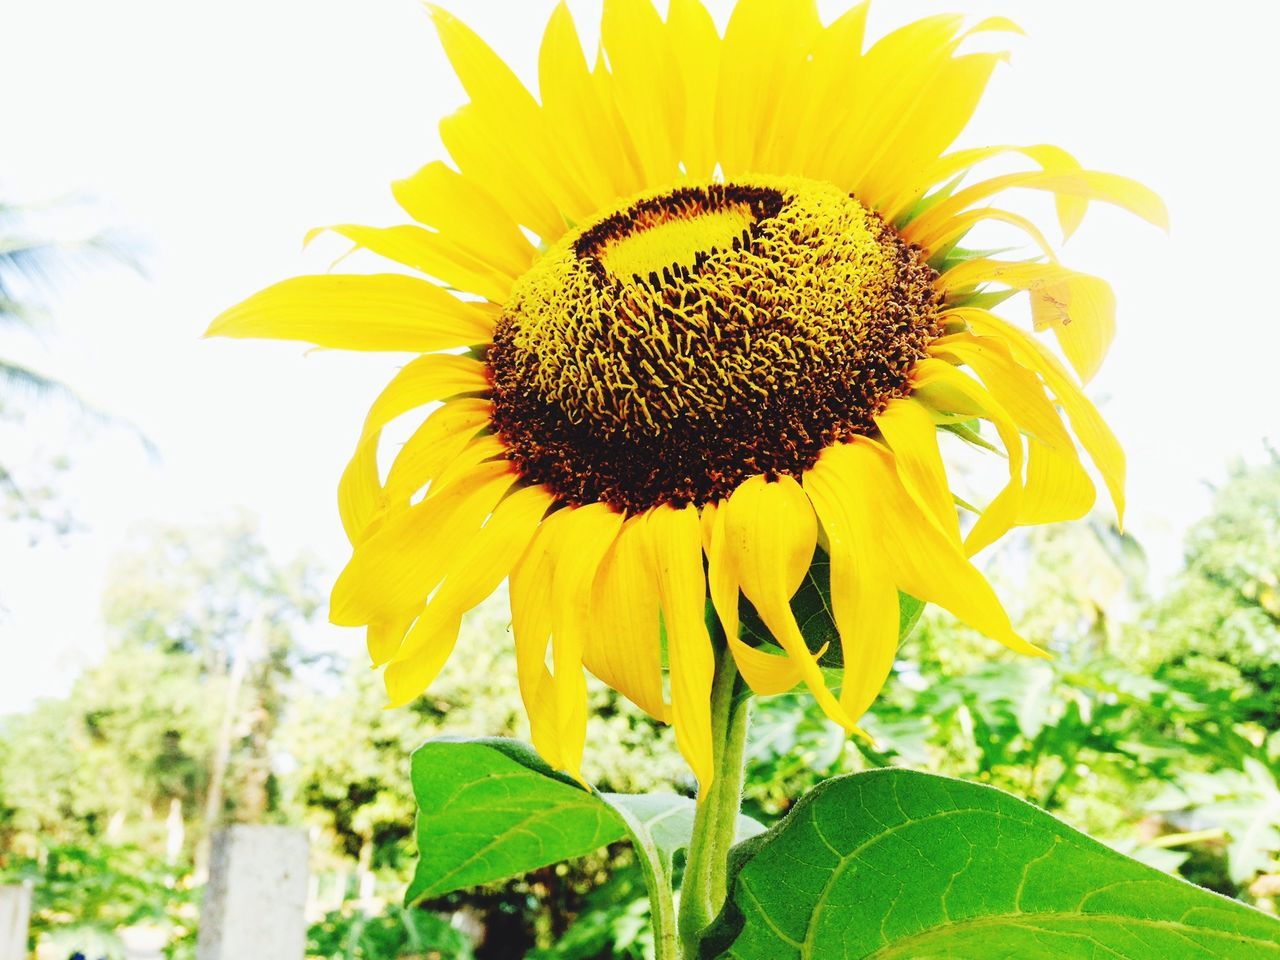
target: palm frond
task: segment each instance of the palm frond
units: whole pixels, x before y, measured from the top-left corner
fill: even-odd
[[[10,361],[0,359],[0,412],[8,402],[20,410],[28,403],[58,402],[68,405],[79,416],[98,426],[124,430],[133,434],[152,460],[159,459],[158,448],[135,423],[103,411],[87,401],[68,385],[55,378]]]
[[[88,412],[92,410],[71,388],[56,379],[19,364],[0,359],[0,399],[25,398],[38,401],[57,400],[72,403],[78,410]]]
[[[42,229],[37,218],[29,215],[39,209],[28,205],[20,206],[0,201],[0,327],[19,325],[33,330],[41,314],[38,303],[86,270],[107,263],[122,264],[142,273],[136,254],[137,246],[117,231],[103,231],[84,237],[68,239],[60,237],[56,228]],[[72,388],[55,378],[0,357],[0,406],[22,407],[51,401],[69,405],[80,416],[102,426],[123,427],[135,434],[152,457],[157,456],[153,443],[135,426],[91,406]]]

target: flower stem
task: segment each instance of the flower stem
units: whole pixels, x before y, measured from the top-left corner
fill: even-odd
[[[654,960],[681,960],[672,888],[673,880],[670,869],[664,863],[656,850],[648,850],[638,857],[649,893],[651,917],[655,949]]]
[[[709,790],[699,798],[682,885],[679,915],[679,931],[685,960],[695,960],[700,932],[718,915],[725,899],[727,890],[728,854],[734,842],[743,786],[745,748],[750,702],[743,692],[736,666],[716,620],[712,618],[711,631],[718,653],[711,700],[711,716],[713,740],[714,778]]]

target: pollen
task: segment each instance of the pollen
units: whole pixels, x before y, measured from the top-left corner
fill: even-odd
[[[566,504],[603,501],[630,512],[661,504],[705,503],[726,495],[753,474],[799,476],[830,443],[874,432],[874,417],[908,389],[908,373],[940,330],[936,277],[919,252],[855,199],[831,184],[794,178],[761,178],[746,182],[691,185],[634,199],[594,223],[570,232],[518,281],[501,315],[487,360],[493,385],[495,428],[527,482],[548,484]]]

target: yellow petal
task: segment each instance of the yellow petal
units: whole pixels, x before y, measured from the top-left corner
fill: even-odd
[[[708,573],[709,594],[726,635],[730,638],[738,638],[740,630],[738,596],[739,589],[736,570],[732,562],[734,558],[727,553],[724,536],[725,502],[721,502],[703,507],[703,518],[710,517],[710,531],[705,521],[702,528],[704,547],[708,563]]]
[[[494,317],[488,309],[459,300],[441,288],[421,279],[393,274],[359,276],[329,275],[298,277],[275,284],[219,315],[208,328],[206,336],[297,340],[339,350],[428,352],[488,342],[492,335]]]
[[[805,63],[822,26],[814,0],[739,0],[730,18],[723,41],[717,97],[716,131],[722,168],[727,177],[756,172],[782,172],[773,167],[775,144],[792,142],[796,133],[795,126]]]
[[[586,735],[587,711],[587,691],[583,662],[589,634],[600,627],[591,621],[591,603],[593,586],[604,555],[615,539],[623,521],[623,516],[601,502],[568,509],[557,533],[555,564],[551,598],[553,689],[557,705],[559,751],[562,768],[581,781],[581,763]]]
[[[440,138],[453,161],[463,174],[495,199],[512,220],[530,229],[547,244],[553,243],[564,233],[566,221],[559,208],[529,169],[525,155],[501,134],[501,120],[495,121],[478,111],[474,104],[468,104],[441,120],[439,126]]]
[[[683,92],[680,76],[659,15],[649,0],[605,0],[601,25],[601,41],[609,60],[611,85],[617,107],[640,159],[647,185],[665,184],[679,174],[680,140],[684,127]]]
[[[1116,324],[1116,301],[1110,286],[1099,278],[1075,273],[1046,284],[1035,291],[1032,298],[1033,321],[1037,330],[1051,329],[1067,359],[1086,383],[1097,373],[1115,336]]]
[[[572,176],[560,166],[541,111],[535,99],[500,58],[477,35],[449,13],[433,6],[429,9],[447,55],[471,101],[469,111],[447,131],[442,124],[441,133],[461,172],[470,176],[510,212],[509,198],[533,212],[534,208],[512,194],[522,192],[542,202],[538,204],[553,230],[558,217],[545,215],[546,203],[576,221],[592,214],[591,203]],[[515,218],[541,234],[539,225]],[[454,146],[462,146],[462,156],[454,152]],[[552,241],[555,237],[543,234],[543,240]],[[455,137],[463,137],[465,147]]]
[[[1021,429],[1040,441],[1061,450],[1073,450],[1070,438],[1057,412],[1046,397],[1044,387],[1034,371],[1017,362],[1003,341],[993,337],[977,337],[967,334],[957,334],[934,341],[930,346],[930,354],[943,355],[968,366],[979,376],[991,394],[1010,414]]]
[[[443,578],[461,545],[477,533],[485,519],[517,478],[512,467],[504,461],[478,465],[465,483],[457,483],[444,492],[389,520],[359,545],[333,588],[330,613],[332,623],[347,626],[365,625],[379,619],[404,615],[422,604]]]
[[[454,647],[462,614],[479,604],[497,588],[529,546],[541,520],[555,500],[543,486],[518,489],[499,504],[480,531],[465,542],[450,563],[449,572],[399,649],[387,670],[385,680],[392,706],[398,706],[418,696],[434,681]]]
[[[716,85],[720,68],[721,41],[714,22],[700,0],[671,0],[666,27],[667,41],[671,47],[682,85],[683,110],[685,122],[682,144],[683,165],[689,177],[699,179],[712,177],[718,159],[715,138]]]
[[[889,222],[895,222],[930,190],[960,174],[964,174],[977,164],[1007,153],[1020,154],[1039,164],[1042,170],[1062,174],[1070,174],[1083,169],[1077,160],[1062,148],[1046,144],[1028,146],[998,145],[961,150],[942,156],[919,177],[915,184],[903,187],[892,202],[882,207],[881,212]],[[1055,200],[1060,224],[1065,236],[1070,236],[1080,224],[1087,210],[1088,199],[1060,193]]]
[[[461,394],[483,392],[490,388],[484,364],[468,356],[448,354],[434,354],[417,358],[404,366],[375,400],[366,418],[361,437],[366,439],[398,416],[424,405]]]
[[[414,614],[399,617],[379,618],[370,623],[366,630],[367,646],[372,665],[379,666],[391,659],[399,648],[406,633],[413,622]]]
[[[440,475],[468,445],[478,432],[491,423],[492,402],[482,398],[460,398],[449,402],[433,412],[410,437],[399,450],[388,472],[383,497],[387,504],[406,502]]]
[[[929,350],[934,355],[943,354],[968,365],[979,375],[991,393],[1028,435],[1028,468],[1025,488],[1018,516],[1018,524],[1048,523],[1076,519],[1086,514],[1095,502],[1094,485],[1080,464],[1076,450],[1057,412],[1045,395],[1045,388],[1034,372],[1018,363],[1001,339],[960,334],[936,341]]]
[[[644,529],[645,515],[629,517],[601,563],[593,594],[591,620],[594,626],[586,638],[585,663],[590,672],[614,689],[619,691],[656,719],[670,722],[670,711],[664,701],[659,620],[659,599],[651,552]]]
[[[783,693],[793,689],[802,679],[799,665],[788,656],[775,654],[749,645],[740,638],[739,604],[739,584],[734,555],[726,548],[724,503],[703,507],[704,548],[708,559],[708,575],[710,595],[738,669],[748,686],[759,695],[765,696]],[[710,531],[705,520],[711,510]]]
[[[949,364],[939,360],[927,359],[918,363],[911,377],[917,399],[939,412],[984,417],[995,425],[1008,456],[1010,479],[1006,486],[988,506],[965,539],[965,549],[971,555],[997,540],[1016,524],[1023,493],[1024,446],[1016,424],[1007,411],[978,383]]]
[[[544,486],[534,486],[517,489],[500,502],[479,532],[467,541],[450,561],[449,569],[442,584],[430,600],[431,606],[465,612],[476,606],[496,590],[531,544],[540,523],[554,504],[555,496]],[[414,650],[406,644],[405,655],[412,655]]]
[[[896,586],[904,592],[950,611],[960,620],[1015,651],[1034,656],[1045,656],[1044,652],[1019,637],[987,581],[961,550],[928,519],[898,481],[889,453],[865,438],[855,438],[852,443],[829,448],[820,459],[837,461],[839,474],[861,478],[854,488],[875,491],[874,516],[878,518],[880,554]]]
[[[441,232],[468,254],[482,260],[504,275],[515,277],[525,273],[538,253],[510,216],[489,193],[440,161],[432,161],[411,176],[393,183],[392,192],[400,206],[414,219]]]
[[[879,552],[881,546],[877,528],[878,490],[866,485],[866,477],[846,468],[846,459],[823,457],[805,475],[804,486],[826,534],[830,559],[832,614],[840,636],[844,665],[840,702],[850,717],[860,719],[879,693],[892,668],[898,645],[899,596]]]
[[[885,173],[865,186],[873,197],[891,196],[905,184],[914,183],[967,126],[984,94],[995,68],[1008,58],[1002,53],[966,55],[947,62],[917,102],[916,110],[902,127],[895,145],[883,155],[885,159],[892,158],[892,164],[885,164]]]
[[[1074,433],[1101,473],[1116,509],[1119,523],[1123,525],[1126,460],[1123,448],[1097,410],[1050,351],[1033,337],[1004,320],[984,310],[965,309],[951,312],[965,319],[976,332],[1000,337],[1008,345],[1020,362],[1037,371],[1066,413]]]
[[[332,232],[376,254],[428,275],[457,290],[480,295],[496,303],[505,302],[516,275],[505,274],[484,259],[466,252],[445,235],[428,231],[418,226],[404,225],[382,228],[346,224],[317,229],[308,234],[308,241],[321,230]]]
[[[868,56],[871,71],[878,65],[886,72],[891,93],[877,104],[883,112],[880,128],[866,133],[873,152],[864,155],[852,189],[860,198],[878,209],[906,190],[912,190],[971,119],[997,64],[1007,59],[1006,53],[984,53],[955,57],[958,48],[969,37],[981,32],[1022,32],[1007,18],[991,17],[960,33],[958,21],[938,16],[909,26],[900,32],[905,69],[888,57],[879,60],[877,46]]]
[[[1033,320],[1037,330],[1052,329],[1069,361],[1086,383],[1096,373],[1115,335],[1115,298],[1105,281],[1053,264],[1010,263],[984,259],[963,262],[945,273],[939,281],[944,291],[964,290],[978,283],[992,282],[1028,292],[1031,298]]]
[[[843,170],[842,157],[834,147],[840,142],[840,136],[866,106],[871,94],[860,81],[859,73],[863,65],[862,51],[869,3],[863,2],[857,4],[820,32],[813,42],[812,54],[803,70],[806,97],[797,107],[797,134],[788,158],[785,154],[782,162],[793,165],[796,172],[815,179],[834,181]]]
[[[382,490],[377,467],[377,445],[383,428],[395,418],[416,408],[460,394],[487,391],[489,387],[484,364],[466,356],[433,354],[417,358],[403,368],[377,398],[366,417],[356,450],[339,483],[339,510],[346,533],[352,543],[358,542],[380,507]]]
[[[766,627],[796,665],[804,681],[828,716],[851,732],[857,726],[827,687],[825,679],[797,624],[790,602],[810,568],[817,542],[817,519],[807,496],[795,480],[785,475],[773,483],[758,475],[741,483],[725,504],[725,542],[744,595],[753,604]]]
[[[562,1],[554,10],[544,34],[539,57],[539,84],[544,116],[562,164],[575,175],[584,191],[598,208],[608,208],[619,197],[635,192],[639,187],[624,147],[618,141],[611,117],[605,108],[584,56],[578,33],[567,5]]]
[[[945,250],[978,224],[985,221],[1001,222],[1013,226],[1026,235],[1037,247],[1039,251],[1052,263],[1056,263],[1058,259],[1055,251],[1041,230],[1027,218],[1009,211],[993,208],[986,207],[958,214],[949,221],[946,229],[935,242],[934,250]]]
[[[600,45],[597,49],[596,61],[591,74],[592,82],[607,120],[607,130],[605,136],[610,138],[625,159],[613,172],[616,180],[628,185],[619,189],[620,196],[629,196],[653,186],[647,179],[639,151],[631,136],[618,104],[612,76],[607,67],[604,48]]]
[[[939,234],[946,231],[946,222],[953,216],[1007,189],[1020,188],[1032,189],[1089,200],[1098,200],[1118,206],[1163,229],[1168,229],[1168,212],[1162,200],[1155,192],[1133,180],[1113,174],[1081,169],[1070,173],[1062,173],[1052,170],[1016,173],[995,177],[962,190],[928,210],[908,226],[904,232],[907,239],[932,250]]]
[[[877,427],[892,450],[899,477],[913,497],[936,518],[942,530],[959,542],[960,536],[958,517],[938,444],[936,427],[930,413],[911,399],[898,399],[890,402],[884,411],[875,418]]]
[[[530,722],[531,740],[538,751],[553,767],[562,768],[557,703],[552,691],[553,679],[545,661],[552,628],[551,597],[559,527],[571,511],[561,510],[548,517],[540,526],[530,547],[517,563],[510,576],[510,600],[520,693]]]
[[[394,708],[406,705],[424,692],[436,678],[456,646],[462,615],[441,607],[433,609],[428,607],[413,625],[405,639],[399,655],[387,665],[383,678],[388,696],[388,707]],[[411,646],[415,652],[412,656],[405,656],[403,650]]]
[[[852,190],[869,175],[877,157],[889,139],[893,138],[900,122],[913,111],[913,103],[928,87],[930,78],[951,55],[964,19],[958,15],[944,14],[922,18],[907,24],[877,41],[862,58],[858,79],[865,89],[876,93],[862,99],[859,112],[850,118],[842,130],[835,131],[831,149],[832,155],[841,158],[834,181]]]
[[[1080,519],[1089,513],[1096,500],[1096,488],[1073,451],[1067,452],[1033,441],[1029,446],[1026,487],[1018,515],[1019,525],[1046,524]]]
[[[711,501],[703,506],[699,515],[701,535],[704,552],[709,558],[718,511],[720,506],[720,501]]]
[[[896,119],[879,135],[883,138],[878,150],[867,163],[854,185],[856,195],[874,208],[881,202],[894,196],[907,184],[916,183],[921,175],[959,135],[971,118],[997,65],[1005,60],[1005,54],[975,54],[952,58],[953,45],[948,45],[946,56],[934,67],[932,75],[922,78],[914,97],[899,112]]]
[[[679,509],[664,504],[648,512],[644,529],[650,545],[666,632],[673,720],[678,747],[698,779],[700,799],[706,796],[713,782],[714,770],[710,701],[716,663],[705,621],[706,582],[702,567],[698,513],[692,505]]]
[[[457,456],[453,458],[432,482],[428,494],[428,498],[436,497],[456,483],[466,481],[474,467],[484,462],[500,458],[507,459],[508,449],[498,436],[489,434],[478,436],[471,440]]]

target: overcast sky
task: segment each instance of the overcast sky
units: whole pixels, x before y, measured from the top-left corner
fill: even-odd
[[[383,224],[400,220],[386,184],[441,154],[434,124],[463,101],[423,12],[415,0],[114,0],[1,0],[0,199],[92,195],[148,250],[149,277],[99,273],[57,305],[57,337],[5,348],[74,383],[92,402],[138,424],[160,449],[152,462],[126,432],[78,441],[64,491],[88,532],[33,548],[11,531],[0,531],[0,713],[64,689],[85,661],[101,652],[100,593],[111,559],[143,520],[200,521],[242,506],[260,516],[269,545],[282,559],[306,550],[335,571],[347,557],[333,490],[369,402],[395,368],[395,358],[312,352],[295,345],[200,341],[199,334],[217,311],[277,278],[324,269],[335,248],[301,251],[301,236],[312,225],[349,221]],[[962,144],[1059,142],[1091,166],[1138,177],[1164,194],[1174,217],[1171,237],[1123,215],[1097,207],[1064,252],[1068,264],[1111,278],[1119,296],[1121,329],[1112,355],[1092,389],[1130,452],[1130,529],[1145,542],[1158,572],[1176,567],[1182,531],[1207,506],[1207,487],[1236,455],[1259,458],[1264,436],[1279,441],[1274,364],[1280,343],[1271,249],[1280,212],[1275,192],[1274,103],[1280,71],[1272,46],[1280,28],[1280,5],[1243,0],[1201,6],[1086,0],[1071,3],[883,0],[872,11],[873,32],[938,9],[1009,14],[1026,28]],[[458,0],[451,5],[527,78],[535,73],[537,40],[552,0]],[[313,643],[360,646],[360,635],[318,625]],[[597,5],[571,3],[589,44]],[[52,414],[35,424],[60,444],[64,425]],[[845,4],[823,3],[828,20]],[[723,24],[729,2],[712,4]]]

